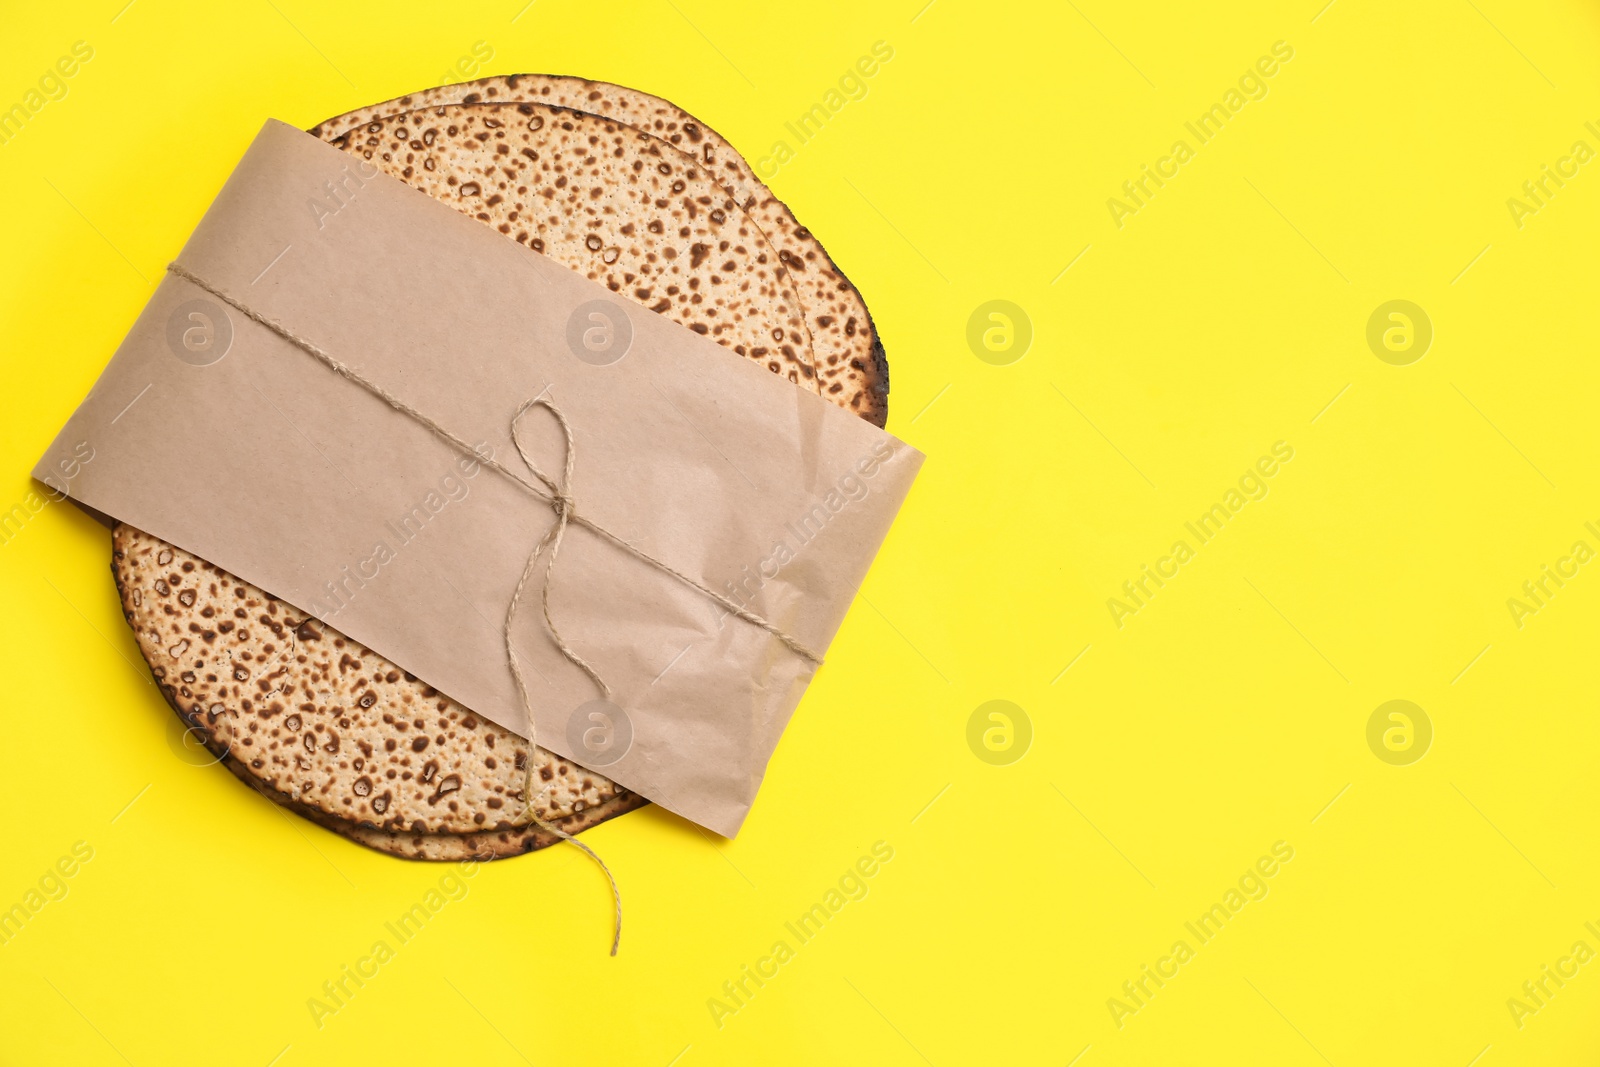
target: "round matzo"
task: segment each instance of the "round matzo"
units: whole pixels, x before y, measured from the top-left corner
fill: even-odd
[[[517,854],[550,844],[552,835],[518,823],[526,741],[467,711],[371,651],[235,577],[129,526],[115,531],[113,568],[142,651],[171,703],[241,778],[323,826],[370,847],[410,858],[444,860]],[[888,374],[811,377],[801,301],[784,279],[804,272],[778,266],[761,230],[689,243],[688,270],[665,250],[714,235],[711,226],[739,225],[739,207],[723,194],[741,189],[736,174],[749,169],[725,143],[684,115],[667,125],[672,142],[705,140],[699,162],[656,139],[597,116],[523,104],[510,107],[428,108],[412,116],[363,114],[364,138],[328,138],[508,235],[522,222],[529,244],[617,291],[646,277],[684,298],[657,309],[793,380],[806,380],[831,401],[881,425]],[[572,833],[646,803],[603,777],[538,748],[535,767],[547,793],[535,810]],[[516,150],[548,183],[500,181],[493,169]],[[627,163],[621,173],[588,150],[605,137],[615,158],[655,160],[658,179]],[[709,264],[695,263],[695,244],[745,257]],[[644,229],[624,234],[618,211],[645,215]],[[631,247],[591,241],[609,222]],[[796,223],[784,235],[793,242],[812,240]],[[775,200],[763,207],[746,191],[742,202],[770,214]],[[759,328],[775,339],[770,346],[753,343]],[[704,182],[711,165],[720,166],[714,189]],[[616,198],[623,185],[636,187],[634,200]],[[463,197],[462,184],[477,179],[480,189]],[[524,130],[513,132],[505,119],[514,113]],[[655,97],[631,96],[670,109]],[[626,100],[632,91],[609,87]]]

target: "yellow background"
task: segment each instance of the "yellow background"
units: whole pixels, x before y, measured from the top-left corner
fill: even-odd
[[[714,840],[652,808],[588,835],[620,877],[629,916],[620,957],[605,956],[610,904],[595,868],[567,847],[486,868],[320,1029],[306,1005],[447,872],[371,853],[273,810],[221,771],[185,764],[112,593],[106,532],[70,506],[50,505],[0,548],[5,822],[0,909],[17,902],[77,840],[95,849],[70,886],[0,950],[0,1063],[667,1063],[1438,1064],[1580,1064],[1600,1055],[1600,963],[1590,963],[1519,1029],[1506,1002],[1600,923],[1595,660],[1600,564],[1590,563],[1519,630],[1505,603],[1600,521],[1594,293],[1600,162],[1591,162],[1519,229],[1505,203],[1600,122],[1600,14],[1592,3],[1482,0],[1201,5],[864,2],[773,7],[711,0],[345,5],[289,0],[5,3],[0,14],[0,105],[16,100],[79,39],[96,55],[0,154],[5,253],[0,258],[0,508],[27,497],[29,468],[88,388],[263,119],[313,122],[437,81],[480,40],[494,50],[486,71],[579,73],[664,94],[759,158],[780,138],[797,150],[771,182],[867,295],[894,370],[890,429],[929,455],[924,474],[775,758],[758,804],[737,841]],[[1296,450],[1254,501],[1119,630],[1106,605],[1280,439]],[[895,858],[738,1013],[715,1024],[707,1004],[880,839]],[[1295,853],[1253,901],[1119,1029],[1106,1005],[1280,839]],[[1295,52],[1242,111],[1120,229],[1106,205],[1280,39]],[[1419,704],[1435,728],[1431,751],[1409,767],[1385,764],[1366,745],[1367,718],[1391,698]],[[1391,367],[1366,346],[1368,315],[1393,298],[1425,308],[1436,336],[1420,362]],[[1036,335],[1022,360],[995,367],[967,347],[967,317],[993,298],[1023,307]],[[967,718],[992,698],[1023,707],[1035,734],[1021,761],[992,767],[967,747]],[[895,57],[805,146],[785,130],[881,39]]]

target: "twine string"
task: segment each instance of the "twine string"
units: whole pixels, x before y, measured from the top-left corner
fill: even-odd
[[[513,660],[513,672],[517,672],[514,649],[510,642],[511,627],[524,589],[541,554],[548,548],[541,593],[543,613],[548,631],[558,650],[592,680],[605,698],[611,698],[612,689],[594,668],[568,645],[558,629],[550,609],[550,595],[556,561],[574,506],[570,490],[573,472],[575,452],[571,428],[564,414],[552,401],[540,396],[523,402],[512,417],[511,425],[513,441],[524,462],[550,493],[555,520],[531,552],[508,608],[506,624],[509,659]],[[553,480],[542,471],[530,455],[521,438],[521,419],[535,407],[544,407],[554,416],[565,438],[565,459],[563,475],[559,481]]]
[[[533,790],[537,749],[536,744],[537,731],[529,692],[512,636],[515,618],[525,588],[541,556],[548,549],[541,592],[544,619],[555,644],[565,657],[585,672],[608,700],[612,690],[595,669],[569,647],[556,626],[550,610],[550,594],[554,568],[574,504],[570,492],[574,461],[574,451],[571,429],[563,413],[554,403],[539,396],[522,403],[512,418],[511,431],[514,444],[529,469],[548,490],[556,518],[531,551],[507,608],[504,630],[506,655],[523,703],[530,746],[524,770],[523,796],[527,820],[582,850],[601,868],[608,880],[614,899],[614,936],[610,954],[617,955],[624,915],[619,887],[607,864],[585,843],[538,815],[534,805],[548,794],[548,786],[535,798]],[[521,439],[521,418],[536,405],[548,409],[561,427],[566,441],[564,471],[559,483],[545,474],[530,456]]]

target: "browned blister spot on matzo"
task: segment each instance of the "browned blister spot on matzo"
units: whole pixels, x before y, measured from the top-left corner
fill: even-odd
[[[665,100],[646,93],[607,83],[550,75],[511,75],[426,90],[330,119],[311,131],[331,143],[359,139],[364,125],[404,111],[459,103],[470,97],[486,103],[545,103],[608,117],[667,141],[705,165],[725,191],[745,210],[790,267],[791,280],[802,304],[823,394],[881,427],[886,424],[889,375],[882,345],[862,297],[815,238],[765,186],[742,157],[715,131]]]

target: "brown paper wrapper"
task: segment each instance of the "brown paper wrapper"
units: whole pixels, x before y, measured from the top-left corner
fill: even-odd
[[[288,125],[267,123],[177,259],[196,276],[324,350],[511,468],[521,470],[509,423],[520,402],[542,393],[559,404],[572,425],[575,466],[570,492],[580,514],[743,605],[813,649],[827,648],[922,463],[922,455],[883,431],[496,233]],[[502,620],[529,551],[555,519],[552,509],[500,474],[459,454],[428,429],[187,281],[168,274],[95,385],[33,472],[63,486],[62,469],[78,469],[67,488],[75,501],[179,545],[337,627],[476,712],[526,737],[529,730],[505,654]],[[623,714],[599,772],[686,818],[731,837],[746,817],[773,751],[816,666],[702,594],[577,525],[568,528],[553,578],[551,610],[565,640],[609,682]],[[583,765],[595,684],[554,648],[531,589],[512,634],[529,682],[539,743]],[[525,418],[524,437],[544,471],[561,471],[565,443],[552,421],[536,410]],[[94,461],[61,465],[84,442]]]

